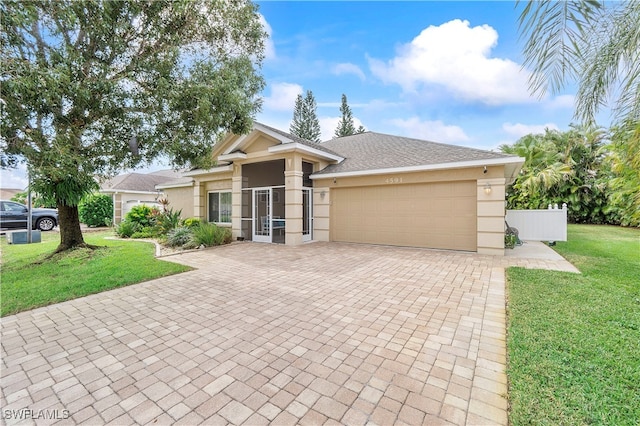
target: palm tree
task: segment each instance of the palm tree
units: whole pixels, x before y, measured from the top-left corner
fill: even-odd
[[[568,131],[546,130],[544,134],[528,135],[520,139],[515,144],[500,147],[503,152],[514,154],[526,158],[521,173],[509,189],[507,199],[509,208],[521,208],[530,209],[545,208],[549,204],[568,204],[569,218],[572,222],[585,223],[604,223],[609,221],[609,212],[607,208],[610,176],[609,170],[604,164],[606,134],[602,128],[579,126],[574,126]]]
[[[512,145],[502,145],[500,148],[502,152],[517,155],[526,159],[518,177],[510,189],[508,196],[508,208],[544,208],[548,200],[547,195],[549,190],[560,183],[571,171],[571,167],[563,162],[563,157],[552,140],[558,137],[559,132],[547,129],[544,134],[530,135],[524,136]]]
[[[604,3],[596,1],[533,1],[526,2],[519,19],[522,36],[526,41],[524,52],[525,58],[524,65],[532,68],[530,83],[531,91],[541,96],[549,90],[555,94],[570,82],[576,81],[578,85],[575,114],[578,119],[587,124],[594,124],[596,112],[611,99],[615,120],[619,123],[637,123],[640,118],[640,58],[637,53],[640,48],[640,0]]]
[[[612,189],[610,210],[618,216],[619,222],[623,225],[640,227],[640,123],[636,122],[634,127],[630,125],[613,130],[612,142],[609,148],[609,158],[614,176],[611,182]]]

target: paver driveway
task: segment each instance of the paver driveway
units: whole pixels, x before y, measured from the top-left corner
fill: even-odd
[[[146,423],[321,424],[328,423],[361,424],[506,424],[506,411],[504,270],[498,257],[418,249],[315,242],[298,247],[238,242],[228,246],[170,257],[174,261],[194,265],[197,270],[22,313],[2,319],[2,412],[5,423],[13,424],[20,408],[31,410],[29,415],[67,417],[62,423]],[[55,422],[39,418],[38,424]]]

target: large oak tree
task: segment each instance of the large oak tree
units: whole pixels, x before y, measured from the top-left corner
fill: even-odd
[[[247,0],[59,1],[5,1],[0,6],[2,16],[0,97],[0,143],[2,167],[12,167],[25,160],[32,179],[32,189],[55,201],[59,211],[61,240],[57,251],[85,245],[80,228],[77,206],[82,197],[96,188],[95,176],[105,176],[152,161],[161,154],[170,159],[175,167],[205,166],[211,162],[210,149],[222,132],[246,133],[260,105],[259,94],[265,85],[259,71],[263,57],[263,41],[266,36],[254,4]]]

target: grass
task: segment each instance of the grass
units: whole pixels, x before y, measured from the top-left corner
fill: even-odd
[[[607,226],[569,225],[568,242],[557,243],[556,249],[583,273],[579,274],[511,268],[507,272],[508,292],[508,368],[510,409],[509,420],[512,425],[535,424],[571,424],[640,425],[640,230]]]
[[[2,253],[0,300],[0,315],[4,316],[39,307],[68,300],[111,289],[190,270],[189,267],[156,259],[154,255],[155,249],[152,244],[141,242],[110,240],[104,237],[113,236],[112,232],[85,233],[85,242],[103,247],[96,250],[80,249],[54,255],[51,259],[46,259],[55,249],[59,243],[59,233],[42,233],[42,243],[26,245],[9,245],[3,236],[0,246]]]

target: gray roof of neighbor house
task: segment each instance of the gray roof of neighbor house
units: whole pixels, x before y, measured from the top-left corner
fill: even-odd
[[[327,148],[345,158],[341,163],[330,165],[321,171],[315,173],[316,175],[414,167],[452,163],[491,160],[494,165],[497,160],[514,160],[518,158],[511,155],[495,152],[410,138],[371,132],[366,132],[359,134],[333,139],[319,144],[323,147]]]
[[[27,191],[26,189],[10,188],[0,188],[0,199],[5,200],[9,200],[15,196],[16,194]]]
[[[140,173],[128,173],[116,176],[102,184],[100,190],[104,192],[113,192],[115,191],[124,192],[128,191],[157,193],[155,186],[161,184],[180,178],[180,173],[173,170],[162,170],[146,174]]]

